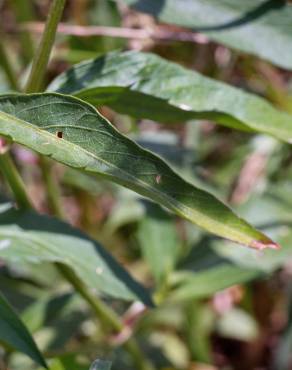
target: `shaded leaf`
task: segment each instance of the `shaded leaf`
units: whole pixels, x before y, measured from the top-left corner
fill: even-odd
[[[187,27],[205,34],[210,39],[235,49],[252,54],[269,61],[281,67],[288,69],[292,69],[292,33],[290,25],[290,21],[292,17],[292,7],[288,2],[280,0],[247,0],[241,1],[225,0],[124,0],[122,1],[131,6],[138,11],[145,12],[154,16],[163,22]]]
[[[73,97],[49,93],[45,94],[17,95],[8,95],[0,97],[0,134],[7,136],[15,142],[25,145],[41,154],[49,156],[67,165],[95,173],[146,196],[179,215],[205,229],[218,235],[255,248],[277,248],[276,244],[260,232],[238,217],[227,207],[212,195],[194,186],[180,178],[162,159],[143,149],[132,141],[119,133],[116,129],[91,106]]]
[[[9,243],[7,247],[0,250],[0,257],[7,261],[16,262],[27,262],[38,263],[46,261],[53,262],[59,262],[68,265],[88,287],[113,297],[129,300],[140,300],[151,306],[151,300],[145,289],[131,278],[129,274],[96,242],[86,237],[83,233],[63,222],[46,216],[42,216],[30,211],[25,212],[12,209],[0,215],[0,241]]]
[[[147,204],[147,213],[139,223],[137,235],[140,246],[145,259],[148,263],[149,267],[153,274],[157,283],[163,283],[167,277],[168,274],[172,272],[178,255],[180,241],[179,240],[175,225],[174,219],[159,207],[153,204]]]
[[[24,325],[20,320],[17,315],[12,308],[0,293],[0,341],[13,348],[27,355],[32,359],[42,366],[47,367],[45,362],[34,341],[30,334]]]
[[[249,281],[262,275],[258,270],[252,269],[245,269],[229,263],[221,263],[215,266],[197,272],[188,274],[177,288],[173,292],[169,297],[169,301],[176,301],[196,299],[208,297],[217,292],[233,285],[243,283]]]
[[[184,121],[195,118],[209,119],[226,126],[246,131],[266,133],[286,142],[292,143],[292,116],[275,108],[263,99],[257,96],[209,78],[152,54],[133,51],[120,53],[110,53],[102,57],[79,64],[58,77],[49,85],[49,90],[73,94],[84,100],[96,105],[107,105],[119,112],[124,113],[140,118],[147,118],[159,121],[168,122]]]

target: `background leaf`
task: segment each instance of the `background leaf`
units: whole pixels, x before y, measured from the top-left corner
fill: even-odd
[[[19,351],[24,353],[43,367],[47,367],[45,362],[34,341],[29,332],[8,303],[0,293],[0,341],[2,341],[9,346]]]
[[[292,69],[292,53],[291,49],[292,41],[292,33],[290,25],[290,21],[292,17],[292,7],[288,2],[280,0],[246,0],[242,1],[226,0],[182,0],[178,1],[174,0],[124,0],[122,1],[139,11],[151,14],[163,22],[191,28],[208,36],[210,39],[235,49],[252,54],[269,61],[281,67],[288,69]]]
[[[273,136],[288,143],[292,142],[292,116],[275,108],[263,99],[257,96],[209,78],[165,60],[153,54],[142,53],[135,52],[112,53],[77,65],[55,79],[47,89],[60,92],[73,94],[95,105],[107,105],[119,112],[128,114],[138,118],[147,118],[164,122],[178,122],[198,118],[209,119],[226,126],[242,130],[262,132]]]
[[[88,287],[94,289],[99,292],[118,298],[129,300],[138,300],[143,301],[146,305],[151,305],[151,300],[147,292],[141,285],[134,281],[126,271],[96,242],[88,238],[81,232],[65,223],[49,217],[38,215],[33,212],[23,212],[12,209],[0,214],[0,240],[7,242],[7,248],[0,249],[0,257],[7,261],[16,262],[29,262],[38,263],[46,261],[55,262],[59,262],[68,265]]]
[[[143,255],[158,284],[164,283],[166,278],[173,270],[179,251],[180,243],[175,226],[174,219],[159,207],[151,203],[147,203],[146,212],[147,212],[145,216],[140,222],[138,228],[137,236],[140,247],[141,246]]]

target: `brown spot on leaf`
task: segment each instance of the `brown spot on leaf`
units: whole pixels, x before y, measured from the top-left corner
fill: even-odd
[[[57,131],[56,134],[57,137],[59,138],[63,138],[63,132],[61,131]]]

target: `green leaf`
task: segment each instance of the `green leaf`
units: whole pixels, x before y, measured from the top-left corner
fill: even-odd
[[[211,119],[226,126],[242,130],[262,132],[273,136],[288,143],[292,143],[292,116],[277,109],[260,97],[203,76],[195,72],[163,59],[153,54],[135,52],[110,53],[102,57],[79,64],[60,76],[49,86],[49,90],[73,94],[84,100],[96,105],[106,104],[119,112],[124,113],[140,118],[146,118],[166,122],[177,122],[197,118]]]
[[[168,275],[173,270],[178,254],[180,241],[179,240],[175,225],[174,219],[158,206],[148,203],[147,206],[147,213],[140,222],[138,228],[137,237],[145,259],[148,263],[149,267],[153,274],[157,283],[160,284],[164,282]]]
[[[163,160],[142,148],[121,134],[91,106],[76,98],[49,93],[49,94],[15,95],[0,96],[0,134],[10,137],[14,141],[55,159],[67,165],[94,173],[127,187],[159,203],[179,215],[205,229],[218,235],[255,248],[278,247],[270,239],[238,217],[227,207],[212,195],[188,183],[178,176]]]
[[[37,347],[32,337],[24,325],[20,320],[17,315],[12,308],[0,293],[0,341],[13,348],[27,355],[32,359],[42,366],[47,368],[45,361],[42,356]]]
[[[129,274],[96,242],[90,239],[78,230],[63,222],[46,216],[42,216],[30,211],[20,211],[12,209],[0,214],[0,240],[3,246],[0,250],[0,257],[7,261],[20,263],[25,262],[39,263],[47,261],[50,262],[59,262],[69,266],[88,287],[110,296],[127,300],[138,300],[143,301],[146,305],[151,305],[151,300],[145,289],[131,278]]]
[[[195,299],[205,298],[210,296],[217,292],[236,284],[241,284],[266,275],[266,272],[261,271],[257,266],[242,266],[220,255],[212,245],[214,242],[211,238],[204,236],[201,240],[197,241],[186,256],[180,263],[179,270],[173,273],[171,277],[174,289],[168,298],[172,301],[181,301]],[[240,249],[247,249],[245,248],[237,248]]]
[[[150,14],[154,16],[163,22],[187,27],[204,34],[212,40],[238,50],[252,54],[269,61],[281,67],[288,69],[292,69],[292,32],[290,27],[292,15],[292,7],[288,2],[280,0],[246,0],[242,1],[230,0],[141,0],[123,0],[123,2],[131,6],[136,10]]]
[[[259,325],[255,319],[248,313],[242,309],[233,307],[222,315],[219,319],[216,325],[216,331],[220,336],[237,340],[249,342],[254,341],[258,338],[260,331]]]
[[[245,269],[229,263],[218,263],[218,266],[211,267],[197,272],[188,274],[182,282],[169,297],[169,301],[180,301],[205,298],[217,292],[233,285],[243,283],[249,281],[262,275],[258,270],[252,269]]]

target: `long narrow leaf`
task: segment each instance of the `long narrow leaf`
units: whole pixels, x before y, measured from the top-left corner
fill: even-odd
[[[8,303],[4,297],[0,293],[0,342],[4,343],[10,347],[28,355],[31,359],[35,361],[40,365],[47,368],[45,361],[37,347],[32,337],[24,325],[20,320],[17,315],[12,308]]]
[[[226,206],[210,194],[188,183],[181,178],[160,158],[142,148],[121,134],[91,106],[76,98],[49,93],[48,94],[14,95],[0,97],[0,134],[10,137],[14,141],[55,159],[67,165],[101,175],[110,180],[127,187],[159,203],[175,213],[215,234],[255,248],[277,247],[270,239],[238,217]]]
[[[122,53],[110,53],[102,57],[79,64],[60,76],[50,85],[49,90],[73,94],[95,105],[101,105],[105,104],[120,112],[140,118],[147,118],[165,122],[177,122],[197,118],[211,119],[221,124],[238,129],[266,133],[286,142],[292,143],[292,116],[277,109],[260,97],[203,76],[152,54],[136,52],[126,52]]]

